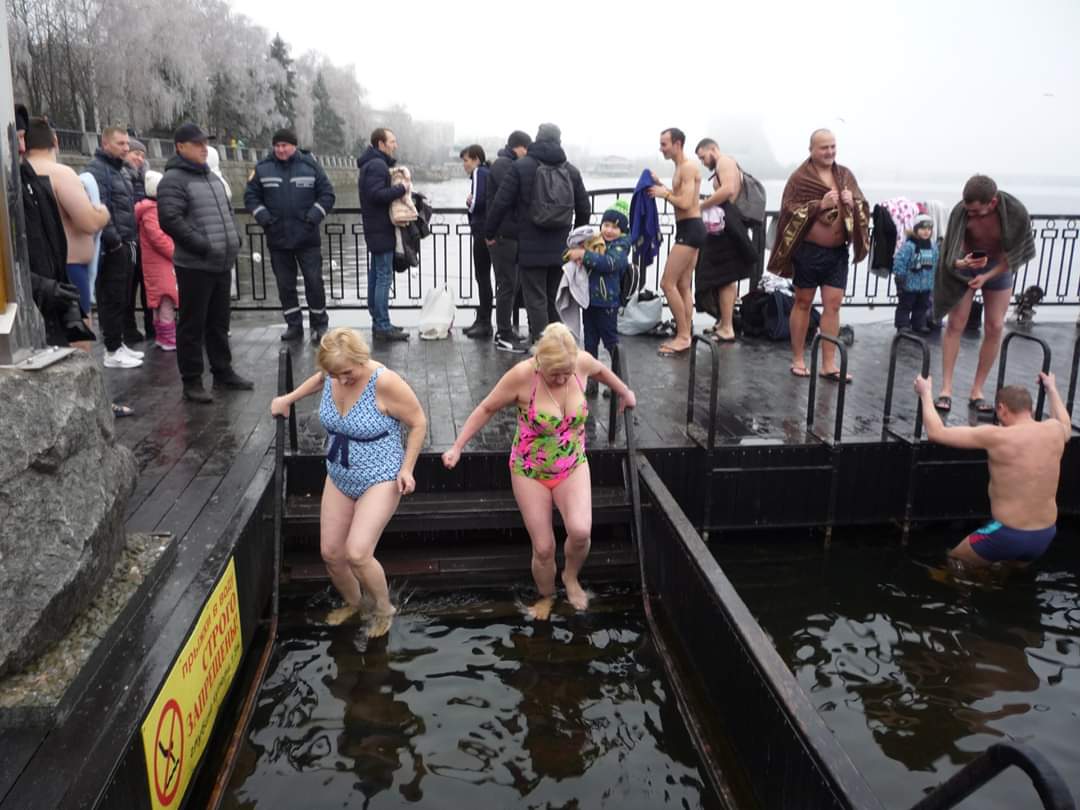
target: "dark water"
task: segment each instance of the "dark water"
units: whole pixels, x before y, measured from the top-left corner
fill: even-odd
[[[598,595],[587,615],[562,611],[548,623],[527,622],[511,594],[487,592],[452,596],[415,596],[407,601],[388,638],[368,643],[357,624],[333,628],[305,623],[317,615],[310,605],[292,604],[276,657],[258,701],[251,730],[224,806],[235,808],[382,808],[408,806],[458,808],[683,808],[716,807],[674,704],[662,678],[635,592],[611,587]]]
[[[1026,574],[977,582],[959,580],[943,567],[944,552],[958,537],[922,537],[906,551],[856,542],[835,543],[827,555],[819,544],[747,547],[713,544],[715,554],[828,725],[886,807],[908,807],[995,742],[1011,740],[1034,745],[1060,770],[1075,797],[1080,796],[1080,537],[1057,537],[1048,555]],[[1041,807],[1028,779],[1015,769],[992,782],[962,806],[984,808]]]

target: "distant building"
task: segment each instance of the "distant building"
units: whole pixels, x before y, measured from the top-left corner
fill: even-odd
[[[630,159],[616,155],[608,155],[599,159],[593,164],[592,173],[599,175],[612,176],[628,176],[634,174],[635,165]]]

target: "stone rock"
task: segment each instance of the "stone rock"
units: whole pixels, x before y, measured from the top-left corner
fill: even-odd
[[[114,420],[100,370],[91,356],[78,352],[46,369],[32,373],[0,368],[0,595],[0,676],[19,669],[64,635],[76,615],[88,605],[115,564],[124,545],[124,517],[137,473],[134,455],[115,441]]]

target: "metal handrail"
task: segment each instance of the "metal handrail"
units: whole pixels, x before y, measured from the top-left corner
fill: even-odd
[[[833,344],[840,353],[840,364],[834,436],[834,443],[840,443],[842,439],[842,432],[848,363],[846,346],[836,337],[819,332],[815,336],[811,345],[811,363],[806,425],[807,431],[816,434],[813,430],[815,417],[818,357],[818,349],[822,340]]]
[[[1005,337],[1001,345],[997,384],[997,391],[1004,387],[1009,344],[1017,338],[1037,343],[1042,349],[1043,354],[1042,373],[1049,373],[1051,361],[1051,350],[1046,341],[1038,337],[1021,332],[1011,331]],[[1045,390],[1040,382],[1038,386],[1037,402],[1034,415],[1037,421],[1041,421],[1045,402]],[[997,421],[995,409],[995,422]]]
[[[613,392],[608,392],[611,394],[609,404],[608,445],[614,444],[617,433],[618,423],[618,399]],[[611,369],[614,374],[621,377],[621,357],[619,351],[618,346],[613,346],[610,352],[611,360]]]
[[[897,434],[886,426],[890,423],[894,389],[897,360],[900,344],[904,342],[911,342],[920,348],[922,355],[921,374],[924,378],[929,376],[930,362],[930,351],[924,340],[908,332],[900,332],[894,338],[891,344],[886,393],[883,412],[883,428],[888,430],[891,434],[900,438]],[[922,412],[921,403],[917,398],[914,434],[914,441],[920,441],[922,430]]]
[[[1078,334],[1074,346],[1074,350],[1072,359],[1070,379],[1067,395],[1066,408],[1071,418],[1073,414],[1073,409],[1078,379],[1080,375],[1080,334]],[[1080,431],[1080,426],[1073,422],[1073,427]]]
[[[279,395],[287,394],[295,389],[291,354],[287,347],[283,347],[279,354],[279,382],[278,387]],[[298,431],[295,405],[290,405],[288,421],[290,449],[294,454],[298,451]]]
[[[1019,767],[1029,776],[1042,802],[1043,807],[1049,810],[1075,810],[1075,802],[1060,774],[1046,758],[1032,747],[1018,743],[1004,742],[994,744],[932,792],[913,806],[911,810],[944,810],[955,806],[1003,771],[1012,766]]]
[[[257,696],[267,673],[278,633],[285,491],[285,435],[286,421],[284,417],[275,417],[272,527],[273,531],[273,575],[270,613],[266,640],[245,695],[206,805],[209,810],[218,810],[223,802],[225,792],[234,772],[242,742],[246,738],[253,714]],[[292,371],[291,356],[287,347],[282,347],[279,352],[277,393],[282,396],[292,390]],[[294,452],[296,448],[295,406],[290,406],[289,422]]]
[[[716,417],[718,398],[719,357],[715,344],[710,340],[700,335],[694,335],[691,342],[688,387],[686,427],[688,435],[694,416],[696,376],[696,361],[698,344],[704,344],[709,348],[711,357],[710,394],[709,401],[709,417],[707,439],[707,449],[711,450],[715,447]]]

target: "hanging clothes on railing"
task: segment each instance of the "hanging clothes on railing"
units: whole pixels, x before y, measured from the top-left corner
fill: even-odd
[[[661,241],[657,203],[647,192],[653,185],[651,170],[645,169],[642,173],[632,195],[630,207],[630,237],[632,245],[634,262],[643,267],[649,266],[658,255]]]

